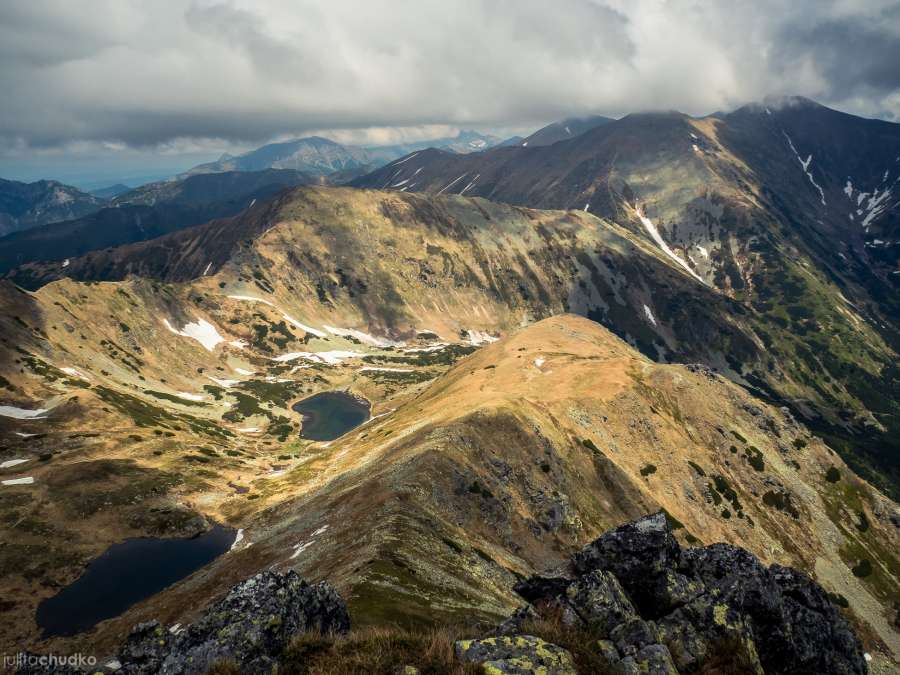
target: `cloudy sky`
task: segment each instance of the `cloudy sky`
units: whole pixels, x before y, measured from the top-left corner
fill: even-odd
[[[270,140],[317,132],[342,140],[374,144],[447,135],[459,128],[524,132],[554,119],[591,113],[617,116],[637,110],[678,109],[695,115],[727,109],[771,95],[802,94],[851,113],[900,120],[900,0],[552,0],[34,0],[4,0],[0,5],[0,176],[10,178],[54,177],[80,183],[177,171],[226,151],[240,151]]]

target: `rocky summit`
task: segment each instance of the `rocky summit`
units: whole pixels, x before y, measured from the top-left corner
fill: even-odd
[[[511,673],[579,673],[569,654],[523,633],[539,620],[554,620],[591,636],[594,648],[614,673],[630,674],[723,673],[772,674],[823,673],[860,674],[868,672],[860,641],[821,587],[799,571],[778,565],[766,566],[748,551],[725,543],[683,550],[674,538],[664,513],[649,515],[609,531],[578,552],[567,565],[544,575],[535,575],[517,584],[515,589],[527,602],[497,629],[505,637],[457,642],[457,651],[463,659],[484,663],[486,672]]]

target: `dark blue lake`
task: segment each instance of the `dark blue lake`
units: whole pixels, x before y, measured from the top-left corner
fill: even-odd
[[[368,420],[370,415],[370,403],[344,392],[322,392],[294,404],[293,409],[304,417],[300,436],[305,439],[319,441],[329,441],[337,438]]]
[[[43,630],[42,637],[67,636],[88,630],[101,621],[117,616],[134,604],[155,594],[204,566],[229,549],[235,540],[236,534],[234,530],[216,525],[207,532],[189,539],[164,538],[135,538],[113,545],[92,561],[81,576],[54,596],[43,601],[38,607],[36,615],[37,625]]]

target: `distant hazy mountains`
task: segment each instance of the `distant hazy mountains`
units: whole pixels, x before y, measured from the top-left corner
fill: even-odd
[[[79,217],[98,209],[104,204],[104,199],[83,192],[74,187],[50,180],[44,180],[28,183],[0,179],[0,236],[13,232],[37,226]]]
[[[0,272],[5,272],[15,266],[37,261],[62,261],[96,250],[155,238],[171,232],[219,218],[229,217],[247,208],[257,201],[266,199],[287,188],[312,182],[314,178],[298,171],[270,169],[263,171],[196,175],[180,180],[152,183],[129,191],[95,207],[85,216],[29,229],[0,238]]]
[[[375,147],[365,147],[345,145],[316,136],[269,144],[238,156],[226,154],[216,161],[194,167],[180,177],[199,174],[217,173],[229,171],[259,171],[272,168],[300,171],[316,177],[335,176],[334,182],[342,182],[383,165],[412,152],[429,147],[435,147],[459,154],[477,152],[494,146],[501,142],[499,138],[470,131],[461,131],[456,137],[414,143]]]

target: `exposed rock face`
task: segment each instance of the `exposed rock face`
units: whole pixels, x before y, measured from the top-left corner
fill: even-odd
[[[578,675],[571,655],[566,650],[533,636],[522,635],[494,637],[478,640],[462,640],[455,644],[456,657],[462,661],[481,664],[485,673],[513,675],[526,675],[536,673],[548,675]]]
[[[776,565],[766,568],[755,556],[735,546],[719,544],[682,551],[672,534],[663,513],[641,518],[606,533],[574,556],[570,574],[537,575],[518,584],[516,590],[531,604],[517,611],[499,630],[507,634],[519,632],[528,620],[553,614],[567,623],[586,627],[600,638],[597,648],[616,672],[687,673],[691,672],[860,674],[868,672],[860,642],[820,586],[798,571]]]
[[[213,663],[232,660],[240,665],[242,673],[269,673],[276,664],[276,659],[294,636],[309,631],[344,633],[351,627],[345,604],[335,589],[327,583],[309,585],[293,571],[282,574],[266,570],[237,585],[221,600],[208,609],[200,620],[173,634],[154,621],[135,626],[119,656],[123,673],[181,675],[206,672]]]

